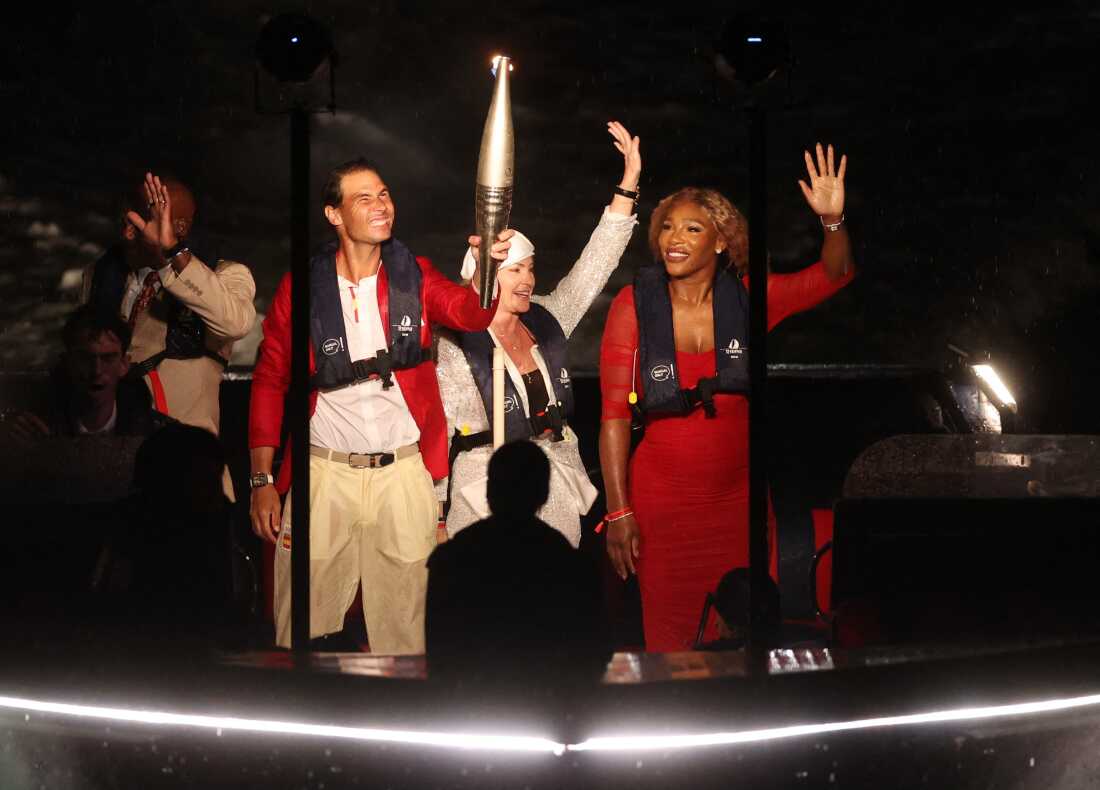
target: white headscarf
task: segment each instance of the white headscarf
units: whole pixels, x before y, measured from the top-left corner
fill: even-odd
[[[512,265],[534,255],[534,247],[530,240],[522,233],[516,230],[511,240],[511,245],[506,259],[498,263],[498,269]],[[469,248],[463,260],[460,276],[463,280],[472,280],[477,262],[473,252],[473,248]]]

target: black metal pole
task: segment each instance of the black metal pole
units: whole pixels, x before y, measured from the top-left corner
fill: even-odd
[[[291,312],[291,386],[288,394],[287,411],[289,417],[293,491],[291,509],[292,538],[291,549],[291,593],[292,597],[291,624],[292,648],[296,651],[308,651],[310,642],[310,579],[309,412],[310,287],[309,266],[310,116],[306,110],[297,107],[290,113],[291,129],[290,151],[291,175],[291,267],[292,303]]]
[[[750,411],[749,430],[749,519],[750,609],[749,641],[751,665],[759,669],[765,668],[768,647],[764,619],[764,592],[768,583],[769,568],[767,518],[768,503],[766,439],[767,317],[767,212],[766,157],[767,114],[765,108],[757,104],[749,108],[750,168],[749,227],[749,287],[750,309],[749,332]]]

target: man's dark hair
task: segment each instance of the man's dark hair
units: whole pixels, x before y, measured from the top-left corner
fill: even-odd
[[[371,171],[380,175],[380,169],[372,162],[364,157],[360,157],[348,161],[330,170],[322,192],[322,207],[340,207],[343,198],[342,187],[342,179],[347,175],[362,171]]]
[[[538,510],[549,498],[550,465],[545,453],[531,441],[519,440],[504,444],[491,457],[488,469],[487,497],[490,509],[494,515],[520,518],[533,517]]]
[[[83,333],[87,333],[93,340],[106,332],[112,334],[118,339],[123,353],[127,352],[130,346],[132,334],[129,325],[114,312],[89,304],[81,307],[70,314],[62,330],[63,341],[66,350],[73,350]]]

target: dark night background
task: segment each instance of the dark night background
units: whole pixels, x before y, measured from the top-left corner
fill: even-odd
[[[253,45],[269,14],[304,9],[331,27],[338,52],[337,114],[314,119],[314,195],[329,166],[362,153],[380,162],[397,201],[397,235],[454,277],[472,221],[473,173],[490,89],[488,58],[499,50],[513,55],[517,174],[513,224],[529,233],[539,250],[540,290],[548,290],[579,252],[622,169],[603,125],[619,119],[644,141],[642,220],[625,260],[573,343],[577,366],[593,368],[607,301],[646,257],[644,223],[657,198],[684,184],[717,185],[747,210],[747,143],[740,96],[716,77],[712,52],[723,19],[742,6],[710,2],[664,5],[578,2],[444,3],[416,2],[215,3],[174,1],[50,6],[9,17],[0,54],[2,156],[0,166],[0,364],[5,369],[46,367],[58,351],[60,324],[75,300],[78,272],[117,235],[117,197],[147,166],[175,172],[193,185],[199,201],[198,227],[217,240],[217,250],[254,268],[261,312],[289,263],[288,119],[255,113]],[[957,4],[948,14],[923,3],[848,3],[808,10],[768,6],[787,22],[796,63],[791,77],[768,87],[771,101],[769,241],[777,271],[811,263],[822,234],[794,182],[804,173],[800,151],[819,139],[849,154],[847,215],[858,249],[861,279],[829,304],[782,327],[769,347],[776,362],[878,361],[940,364],[948,342],[993,356],[1017,392],[1028,428],[1049,431],[1100,432],[1091,407],[1100,366],[1092,346],[1098,330],[1100,199],[1090,98],[1100,31],[1100,9],[1085,0],[1052,4],[1001,4],[994,13]],[[326,235],[319,209],[313,218],[314,243]],[[237,361],[247,362],[255,344],[242,344]]]
[[[262,314],[289,263],[289,120],[256,112],[254,42],[272,14],[304,10],[331,27],[339,56],[336,114],[314,117],[312,241],[328,237],[317,197],[327,168],[362,153],[380,163],[397,202],[397,235],[454,277],[472,225],[475,165],[490,92],[489,59],[496,51],[513,55],[517,175],[513,222],[537,244],[541,292],[549,290],[579,253],[622,171],[604,124],[616,118],[643,139],[642,219],[620,268],[572,343],[575,365],[594,371],[604,316],[611,297],[646,259],[646,223],[657,198],[687,184],[717,186],[747,210],[748,154],[744,97],[716,76],[713,51],[724,20],[748,4],[543,1],[512,2],[163,0],[81,4],[61,1],[4,10],[0,30],[0,372],[47,369],[60,351],[60,327],[77,300],[81,270],[118,237],[120,199],[147,168],[174,173],[193,186],[200,206],[196,227],[221,254],[252,266]],[[948,343],[991,356],[1017,395],[1027,431],[1100,433],[1096,394],[1100,381],[1100,171],[1092,101],[1100,39],[1100,5],[1093,0],[986,5],[864,2],[766,6],[788,26],[795,66],[769,86],[769,243],[774,270],[794,270],[814,261],[823,231],[798,190],[803,148],[829,141],[849,156],[847,213],[861,276],[832,301],[783,325],[768,342],[773,361],[945,364]],[[599,761],[568,757],[549,763],[317,740],[217,738],[171,731],[54,728],[45,717],[3,712],[0,786],[30,786],[47,774],[55,786],[317,786],[386,781],[394,786],[571,785],[651,787],[729,784],[787,786],[1093,786],[1097,772],[1096,718],[1073,712],[1078,730],[1056,729],[1070,717],[974,726],[894,730],[895,735],[794,739],[778,745]],[[838,717],[878,715],[882,697],[917,711],[917,693],[932,689],[947,699],[981,700],[982,689],[1051,690],[1061,696],[1095,691],[1095,652],[1063,653],[865,668],[750,685],[694,686],[700,709],[724,726],[773,721],[777,703],[798,714],[835,702]],[[185,708],[230,711],[234,693],[260,711],[303,710],[324,721],[322,703],[359,725],[379,711],[404,726],[417,684],[344,685],[347,678],[264,670],[242,676],[198,662],[178,675],[157,657],[149,681],[101,638],[87,640],[102,666],[45,643],[46,669],[99,694],[114,677],[125,701],[163,684]],[[607,684],[590,709],[652,721],[649,693],[666,702],[692,684],[653,683],[639,695]],[[233,361],[250,365],[259,327]],[[1041,530],[1047,546],[1058,546],[1056,521]],[[439,701],[424,691],[429,720],[437,721]],[[747,720],[729,700],[765,711]],[[8,628],[7,639],[32,643],[35,636]],[[808,422],[831,403],[821,394]]]

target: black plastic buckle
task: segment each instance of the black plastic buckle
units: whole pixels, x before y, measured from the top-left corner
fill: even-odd
[[[352,369],[356,384],[369,379],[375,373],[375,367],[373,358],[368,360],[357,360],[352,362]]]
[[[388,350],[379,349],[374,360],[376,371],[382,382],[383,390],[387,390],[393,386],[393,381],[391,373],[392,369],[392,359]]]
[[[712,418],[716,417],[716,411],[713,400],[716,387],[716,381],[712,378],[708,378],[699,380],[697,386],[700,400],[707,418]]]
[[[556,404],[549,404],[546,411],[547,421],[550,428],[553,433],[553,437],[552,441],[557,442],[564,440],[563,430],[566,423],[561,407],[560,403]]]
[[[556,442],[564,440],[563,429],[566,424],[559,404],[549,404],[545,411],[532,415],[529,421],[533,437],[539,437],[549,430],[552,434],[552,441]]]

